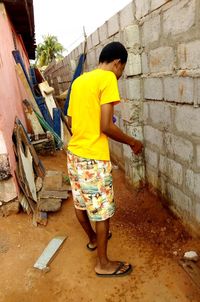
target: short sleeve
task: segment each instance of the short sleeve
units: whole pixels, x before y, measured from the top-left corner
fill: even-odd
[[[119,92],[117,79],[113,72],[109,72],[108,75],[106,79],[103,79],[103,84],[101,89],[100,100],[100,105],[106,104],[109,103],[118,102],[120,101],[120,97]]]

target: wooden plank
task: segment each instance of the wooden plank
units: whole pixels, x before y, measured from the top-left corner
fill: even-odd
[[[41,93],[44,98],[49,111],[52,118],[53,120],[53,108],[57,108],[56,103],[53,97],[52,92],[53,92],[52,87],[51,88],[46,80],[38,85]],[[63,125],[61,122],[61,137],[63,141],[64,134]]]
[[[53,119],[53,108],[56,108],[56,104],[53,97],[52,93],[45,93],[49,91],[50,87],[47,81],[45,81],[43,82],[38,85],[41,93],[42,95],[45,99],[45,101],[51,116]]]
[[[20,64],[19,63],[15,65],[15,68],[20,79],[29,97],[29,99],[36,112],[41,115],[40,109],[39,108],[34,97],[31,89],[27,81],[26,77]]]
[[[32,210],[33,214],[35,214],[36,210],[36,205],[32,199],[31,201],[31,197],[30,199],[26,191],[25,186],[21,178],[22,177],[19,173],[18,169],[16,169],[15,174],[16,174],[16,178],[20,188],[21,188],[22,191],[27,200],[31,210]]]
[[[21,193],[20,192],[19,198],[18,196],[19,202],[21,205],[24,211],[25,212],[29,215],[31,213],[31,209],[28,201],[25,195]]]
[[[72,133],[67,121],[65,116],[56,99],[55,102],[57,106],[57,109],[58,107],[61,111],[61,117],[63,121],[63,122],[67,129],[70,135],[72,135]],[[64,129],[63,130],[64,132]]]
[[[16,118],[16,123],[18,126],[18,128],[21,139],[24,143],[26,145],[29,147],[31,155],[32,155],[34,163],[34,169],[36,170],[37,176],[44,177],[45,173],[45,171],[44,167],[35,150],[29,139],[27,134],[20,120]]]
[[[21,144],[19,147],[19,154],[21,158],[24,172],[27,183],[27,186],[28,184],[32,199],[36,202],[37,202],[37,198],[35,182],[33,168],[33,162],[31,154],[27,146],[25,146],[25,153],[23,150]]]
[[[190,260],[180,260],[179,262],[180,264],[190,277],[193,281],[198,287],[200,290],[200,269],[197,265],[197,264]]]
[[[68,191],[62,191],[56,190],[52,191],[54,190],[50,191],[45,190],[41,189],[43,190],[40,193],[40,198],[51,198],[66,199],[68,198]]]
[[[24,109],[25,113],[28,120],[33,131],[33,133],[36,135],[45,133],[44,132],[44,131],[40,123],[39,122],[37,117],[35,113],[30,105],[26,103],[26,105],[23,101]]]
[[[53,108],[53,128],[56,133],[61,137],[61,113],[60,109],[56,108]]]

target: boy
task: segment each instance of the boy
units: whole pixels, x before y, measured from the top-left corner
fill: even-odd
[[[119,142],[129,145],[135,154],[139,154],[142,150],[142,143],[122,132],[113,122],[114,105],[120,101],[117,81],[121,76],[125,67],[128,55],[124,46],[118,42],[112,42],[105,46],[100,55],[98,68],[92,71],[85,73],[75,80],[72,87],[68,112],[69,120],[72,130],[72,136],[68,146],[68,171],[72,189],[76,215],[79,221],[89,238],[88,249],[93,250],[97,248],[97,263],[95,267],[95,271],[98,276],[124,276],[131,272],[132,268],[131,264],[120,261],[111,261],[107,256],[107,241],[111,235],[109,232],[109,220],[114,215],[115,209],[115,205],[113,197],[113,192],[110,156],[109,152],[108,137]],[[90,221],[96,221],[96,233],[91,226]]]

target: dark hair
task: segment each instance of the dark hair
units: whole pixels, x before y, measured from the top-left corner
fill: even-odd
[[[117,59],[120,59],[121,63],[123,64],[127,62],[128,53],[127,52],[126,48],[119,42],[112,42],[108,44],[102,49],[102,50],[99,57],[99,63],[105,63],[103,62],[109,63]]]

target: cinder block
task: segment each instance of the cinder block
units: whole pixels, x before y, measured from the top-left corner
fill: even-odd
[[[152,169],[147,165],[146,168],[146,176],[148,183],[152,185],[153,187],[157,189],[158,187],[158,175],[157,171],[156,171]]]
[[[96,53],[95,51],[96,55],[96,63],[98,64],[100,54],[103,48],[103,45],[98,45],[96,48]]]
[[[138,75],[141,74],[141,56],[138,54],[129,53],[127,63],[125,69],[125,74],[128,76]]]
[[[142,116],[144,124],[147,124],[147,122],[149,118],[149,113],[148,102],[143,102],[143,107]]]
[[[120,94],[120,99],[125,99],[126,98],[126,94],[125,81],[123,78],[120,78],[118,81],[118,86]]]
[[[168,77],[164,79],[164,99],[168,101],[171,101],[183,103],[187,103],[192,104],[194,101],[194,79],[188,77],[184,77],[178,78],[179,77],[173,78],[168,78]]]
[[[183,1],[178,1],[178,3],[166,11],[163,15],[163,30],[165,35],[171,34],[174,35],[179,34],[185,32],[191,28],[195,23],[195,12],[196,6],[195,8],[196,1],[194,0],[181,0]]]
[[[186,173],[186,186],[188,190],[199,198],[200,196],[200,173],[195,173],[191,170],[187,170]]]
[[[91,34],[88,38],[87,36],[87,49],[89,50],[93,47],[92,43],[92,39]]]
[[[198,223],[199,221],[200,223],[200,203],[196,203],[195,208],[195,217]]]
[[[179,63],[179,68],[184,69],[193,69],[200,68],[200,40],[196,40],[186,44],[179,44],[178,47],[178,53],[177,51]]]
[[[163,93],[162,80],[159,78],[146,78],[148,79],[144,79],[144,97],[145,99],[162,100],[163,98]]]
[[[166,127],[170,127],[171,123],[172,124],[170,107],[169,105],[162,102],[149,102],[149,116],[152,122],[155,126]]]
[[[154,128],[148,125],[149,126],[144,126],[144,140],[148,142],[150,144],[155,146],[159,148],[160,151],[163,147],[163,133],[157,129]]]
[[[120,28],[119,27],[119,16],[120,15],[116,14],[108,20],[108,37],[111,37],[112,36],[118,32],[119,32]]]
[[[185,216],[187,212],[189,217],[193,211],[193,206],[191,198],[189,197],[183,192],[172,185],[168,183],[167,185],[167,189],[168,195],[170,199],[175,207],[176,208],[180,211],[186,211],[186,213],[184,213]]]
[[[190,136],[195,135],[199,137],[200,135],[200,128],[199,126],[200,122],[199,116],[200,118],[200,108],[195,108],[185,105],[181,106],[177,106],[175,112],[175,126],[177,130],[181,133],[184,133]]]
[[[8,202],[17,198],[17,189],[16,184],[13,177],[8,178],[10,179],[2,180],[0,182],[0,201],[7,202]]]
[[[197,159],[196,158],[197,162],[197,167],[200,168],[200,145],[197,145],[196,149]]]
[[[160,7],[164,4],[168,2],[168,1],[172,1],[170,0],[151,0],[151,11],[156,9]]]
[[[158,41],[160,34],[161,27],[160,22],[160,15],[157,16],[152,18],[147,21],[145,21],[143,26],[142,29],[142,42],[144,46],[145,46],[150,43],[157,41]]]
[[[132,160],[133,154],[133,152],[131,148],[130,147],[130,146],[123,144],[123,155],[124,157],[129,159]]]
[[[95,46],[99,44],[100,43],[99,36],[99,32],[97,29],[94,33],[93,32],[91,36],[92,40],[92,45]]]
[[[181,186],[183,181],[183,172],[182,165],[179,163],[173,160],[168,158],[161,155],[160,154],[159,169],[160,171],[172,181],[176,184]]]
[[[153,73],[157,73],[164,72],[171,73],[173,72],[174,64],[174,52],[172,47],[160,47],[151,51],[150,52],[150,63],[149,61],[150,71]]]
[[[102,42],[106,40],[108,36],[107,22],[103,24],[99,29],[99,36],[100,42]]]
[[[149,69],[148,62],[147,54],[143,52],[141,56],[142,68],[142,73],[144,74],[148,74],[149,73]]]
[[[194,158],[193,149],[193,144],[188,140],[179,136],[177,136],[171,133],[166,133],[165,136],[165,145],[167,153],[168,153],[171,155],[181,159],[181,160],[189,162],[193,162]]]
[[[115,141],[112,141],[112,154],[119,159],[123,158],[123,146],[122,144]]]
[[[194,81],[194,98],[195,104],[196,102],[199,106],[200,104],[200,79],[198,78],[197,77]]]
[[[126,87],[126,98],[127,98],[131,100],[139,100],[141,96],[141,94],[140,89],[141,91],[140,83],[140,79],[133,78],[129,78],[125,81]]]
[[[82,42],[78,47],[78,54],[79,56],[83,53],[84,49],[84,43]]]
[[[139,29],[138,25],[131,25],[125,28],[123,33],[124,37],[124,42],[125,46],[127,49],[132,48],[136,46],[139,46],[140,44]]]
[[[87,59],[87,64],[90,65],[94,66],[98,64],[97,60],[96,59],[96,54],[94,49],[93,49],[89,51],[88,50]]]
[[[139,140],[142,140],[143,142],[143,131],[142,126],[138,125],[136,123],[134,124],[129,124],[127,127],[127,134]],[[137,159],[137,155],[135,160],[138,162],[139,158],[139,156]]]
[[[150,1],[144,0],[135,0],[136,10],[136,19],[138,20],[145,16],[146,15],[147,15],[150,9]]]
[[[128,100],[125,100],[121,101],[121,107],[122,119],[127,122],[130,123],[134,123],[132,122],[138,123],[139,119],[140,111],[140,106],[137,106],[135,103],[135,102]]]
[[[145,148],[145,160],[147,164],[156,169],[158,168],[158,154],[150,149],[149,148]]]
[[[140,186],[141,181],[144,181],[145,177],[145,172],[144,165],[142,164],[136,164],[136,166],[131,167],[132,171],[132,182],[131,182],[134,188],[139,188]]]
[[[120,33],[119,32],[117,33],[111,37],[111,39],[114,43],[115,40],[116,42],[120,41]]]
[[[121,10],[119,14],[120,18],[120,28],[122,29],[129,25],[133,23],[134,19],[135,19],[134,14],[133,2],[129,3],[131,4],[128,4],[125,8]]]

